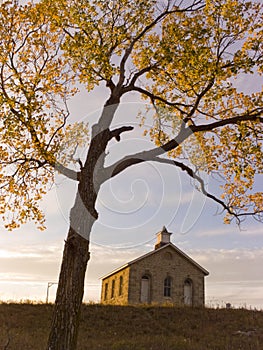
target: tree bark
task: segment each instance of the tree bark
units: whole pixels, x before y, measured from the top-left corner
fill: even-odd
[[[106,103],[99,122],[92,127],[92,137],[85,163],[81,170],[78,180],[79,180],[78,189],[74,205],[70,213],[70,226],[67,238],[65,242],[62,262],[51,328],[48,343],[47,350],[75,350],[77,347],[77,340],[81,308],[84,291],[84,286],[85,274],[89,258],[89,246],[90,234],[92,227],[98,216],[95,205],[101,184],[106,180],[103,174],[105,155],[105,150],[109,141],[113,136],[119,140],[121,133],[132,129],[131,127],[126,127],[118,129],[111,133],[108,127],[118,106],[119,97],[111,97]]]
[[[77,339],[80,315],[81,308],[84,291],[84,286],[85,274],[89,257],[89,241],[74,232],[75,231],[70,227],[67,240],[65,243],[63,256],[56,299],[54,308],[53,317],[47,350],[74,350],[77,346]]]
[[[70,213],[70,226],[67,238],[65,242],[60,274],[50,333],[48,343],[47,350],[75,350],[77,346],[77,340],[81,307],[84,291],[84,283],[87,266],[90,255],[89,250],[89,237],[92,226],[98,217],[95,208],[96,197],[94,193],[90,194],[89,187],[92,183],[88,177],[86,181],[80,181],[78,188],[75,203]]]

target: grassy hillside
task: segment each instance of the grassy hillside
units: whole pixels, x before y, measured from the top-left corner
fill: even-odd
[[[130,349],[143,350],[202,350],[206,349],[213,350],[236,350],[240,349],[249,350],[263,350],[263,311],[256,311],[241,309],[204,309],[143,306],[145,307],[88,305],[84,305],[82,314],[79,341],[79,350],[126,350]],[[40,304],[36,305],[26,304],[0,304],[0,350],[44,350],[52,312],[52,305]]]

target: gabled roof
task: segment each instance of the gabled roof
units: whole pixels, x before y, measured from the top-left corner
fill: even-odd
[[[102,280],[124,269],[133,264],[150,256],[158,252],[167,248],[168,247],[172,247],[176,252],[195,266],[207,276],[208,274],[209,276],[209,272],[196,262],[190,257],[173,244],[171,243],[167,243],[167,244],[157,249],[143,255],[123,265],[107,274],[100,278],[102,279]]]

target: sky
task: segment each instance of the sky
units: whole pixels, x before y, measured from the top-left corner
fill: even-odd
[[[186,175],[171,166],[150,163],[135,166],[102,186],[97,204],[99,219],[92,229],[90,240],[91,259],[89,263],[86,276],[84,302],[98,302],[100,298],[101,277],[116,268],[154,249],[156,234],[164,225],[172,234],[171,241],[211,273],[206,279],[206,305],[212,307],[224,307],[226,303],[230,303],[235,307],[245,307],[263,309],[263,228],[261,223],[248,219],[239,227],[235,224],[227,225],[223,224],[223,215],[217,204],[207,199],[197,191]],[[0,300],[9,301],[33,300],[38,301],[46,301],[48,291],[48,301],[54,302],[64,241],[67,235],[69,210],[73,204],[76,191],[76,183],[57,175],[55,183],[43,201],[42,207],[46,215],[46,231],[40,232],[31,223],[11,232],[7,231],[1,224],[0,233]],[[128,120],[135,128],[133,132],[125,133],[120,143],[112,141],[108,150],[108,163],[112,162],[123,154],[153,147],[148,139],[142,137],[143,131],[147,126],[140,128],[137,113],[145,110],[145,103],[141,102],[136,94],[131,94],[129,99],[123,100],[114,122],[115,127]],[[103,88],[97,88],[94,92],[88,94],[82,90],[70,104],[72,119],[88,121],[92,124],[99,115],[101,106],[108,94]],[[215,191],[218,184],[215,179],[204,178],[210,189]],[[79,157],[84,157],[80,151]]]

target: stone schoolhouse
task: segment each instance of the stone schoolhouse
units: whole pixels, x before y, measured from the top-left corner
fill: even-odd
[[[170,242],[170,234],[165,227],[157,235],[157,241],[154,250],[134,260],[129,262],[117,269],[102,277],[101,303],[106,304],[116,304],[121,305],[145,303],[163,304],[167,303],[176,305],[203,306],[205,301],[205,277],[210,273]]]

